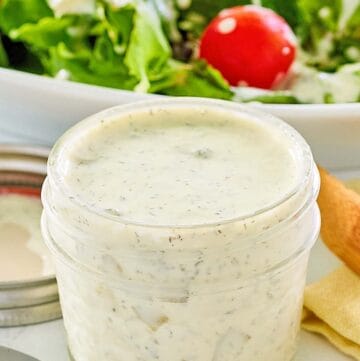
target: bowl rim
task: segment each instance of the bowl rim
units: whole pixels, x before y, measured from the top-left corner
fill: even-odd
[[[89,84],[62,80],[44,75],[35,74],[13,69],[5,68],[0,67],[0,84],[4,82],[12,82],[21,84],[22,87],[26,86],[33,88],[42,88],[42,86],[50,86],[45,90],[49,93],[65,93],[68,95],[72,94],[80,98],[84,97],[85,91],[91,89],[91,93],[86,94],[86,97],[90,99],[96,97],[107,99],[110,96],[119,97],[119,101],[122,95],[126,94],[129,98],[129,102],[154,98],[166,98],[170,96],[148,93],[144,93]],[[351,113],[355,112],[360,115],[360,102],[353,103],[315,104],[269,104],[257,102],[234,102],[243,105],[250,105],[264,111],[292,112],[300,111],[309,114],[317,114],[326,112],[330,112],[342,113],[342,112]]]

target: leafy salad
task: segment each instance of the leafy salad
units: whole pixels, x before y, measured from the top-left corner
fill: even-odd
[[[211,97],[245,102],[256,101],[268,103],[340,103],[360,101],[360,0],[181,0],[0,0],[0,66],[51,76],[57,78],[114,88],[169,95]]]

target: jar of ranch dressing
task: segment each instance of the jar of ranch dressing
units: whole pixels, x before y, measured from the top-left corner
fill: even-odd
[[[63,314],[72,358],[77,361],[265,361],[288,361],[293,357],[296,347],[309,252],[319,233],[319,214],[316,202],[319,186],[319,176],[308,145],[296,131],[278,119],[230,102],[188,98],[170,98],[115,107],[86,119],[68,131],[53,148],[48,165],[48,176],[42,192],[44,207],[42,230],[46,241],[54,256]]]

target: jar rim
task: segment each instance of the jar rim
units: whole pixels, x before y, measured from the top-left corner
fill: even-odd
[[[279,118],[267,113],[253,109],[250,106],[228,101],[191,97],[169,97],[165,99],[139,101],[120,105],[106,109],[86,118],[71,128],[61,136],[54,146],[50,153],[48,160],[48,178],[52,186],[75,206],[87,212],[95,215],[104,219],[126,225],[152,229],[172,229],[176,230],[185,229],[198,229],[212,227],[217,227],[228,224],[245,221],[248,219],[263,215],[275,209],[293,198],[303,190],[310,182],[314,183],[313,191],[284,221],[293,214],[297,212],[308,202],[315,199],[318,193],[319,187],[319,182],[314,182],[313,175],[316,172],[312,154],[309,146],[304,139],[295,129]],[[217,110],[233,111],[244,114],[245,116],[254,118],[277,128],[280,133],[291,138],[294,145],[300,152],[301,160],[304,165],[303,173],[299,178],[299,182],[288,192],[278,200],[255,211],[240,216],[234,217],[224,220],[205,222],[198,224],[154,224],[143,222],[139,222],[116,215],[110,214],[103,209],[89,204],[74,196],[69,189],[63,186],[60,173],[58,172],[57,165],[61,163],[66,143],[70,141],[83,130],[90,126],[98,123],[105,118],[110,118],[119,117],[135,111],[140,111],[153,108],[155,109],[164,108],[178,108],[182,106],[189,107],[199,107],[204,106]]]

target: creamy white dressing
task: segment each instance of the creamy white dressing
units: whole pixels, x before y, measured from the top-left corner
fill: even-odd
[[[67,151],[68,164],[64,180],[65,185],[83,202],[94,204],[104,212],[117,215],[129,221],[149,224],[186,225],[220,222],[253,213],[274,203],[292,191],[299,181],[299,172],[296,165],[294,150],[288,149],[289,141],[283,136],[249,119],[243,119],[220,112],[197,111],[181,109],[179,113],[157,112],[152,116],[146,112],[134,113],[120,121],[116,119],[107,122],[90,132]],[[197,119],[196,123],[191,121],[195,115]]]
[[[185,10],[189,8],[191,6],[192,0],[176,0],[176,3],[179,8],[183,10]]]
[[[49,5],[55,13],[55,16],[60,17],[67,14],[93,14],[95,11],[96,5],[95,7],[96,1],[94,0],[47,0]]]
[[[351,16],[353,15],[356,9],[356,8],[360,6],[360,0],[342,0],[342,6],[340,15],[338,23],[339,29],[344,29]]]
[[[271,119],[241,111],[235,104],[202,100],[175,99],[171,101],[132,105],[103,113],[80,124],[68,133],[55,148],[49,160],[49,177],[45,184],[43,194],[45,209],[43,228],[45,238],[56,256],[58,281],[63,312],[71,353],[76,361],[119,361],[119,354],[125,361],[205,361],[289,361],[294,354],[299,326],[304,282],[309,249],[317,234],[319,225],[315,202],[318,183],[308,148],[296,133]],[[249,213],[253,214],[246,219],[229,220]],[[267,205],[269,210],[261,214],[256,214]],[[289,223],[283,221],[291,216]]]
[[[106,0],[106,2],[114,6],[115,7],[121,7],[125,6],[129,4],[135,4],[139,1],[137,0]]]
[[[251,1],[253,5],[262,6],[262,1],[260,0],[253,0]]]
[[[233,100],[240,102],[247,102],[258,97],[272,95],[277,96],[274,92],[278,91],[280,95],[295,97],[300,103],[324,103],[328,102],[335,103],[341,103],[358,102],[360,98],[360,67],[359,63],[343,65],[337,72],[333,73],[320,72],[315,69],[303,65],[301,61],[296,61],[292,67],[288,75],[271,91],[263,89],[241,86],[233,88],[234,94]],[[300,58],[306,57],[306,54],[301,54]]]
[[[52,9],[57,17],[60,17],[67,14],[94,14],[96,10],[96,0],[47,0],[49,5]],[[115,7],[119,8],[136,2],[138,0],[106,0],[107,2]]]
[[[12,194],[10,195],[0,195],[0,282],[33,279],[54,274],[50,253],[49,252],[43,241],[40,229],[40,219],[42,208],[40,199],[33,197]]]
[[[313,53],[309,55],[310,60],[314,63],[325,63],[330,61],[332,52],[333,52],[335,44],[334,41],[334,37],[333,33],[329,32],[325,34],[324,34],[321,39],[318,39],[316,45],[316,53]],[[312,70],[316,71],[316,68]]]
[[[359,100],[360,96],[360,76],[356,74],[352,67],[345,66],[341,68],[335,73],[318,72],[317,70],[302,66],[298,63],[294,69],[294,73],[290,82],[289,88],[291,92],[300,102],[309,103],[324,103],[326,96],[330,96],[333,102],[338,103],[355,102]]]
[[[346,49],[346,56],[353,61],[359,61],[360,59],[360,50],[357,48],[353,46],[351,46]]]

